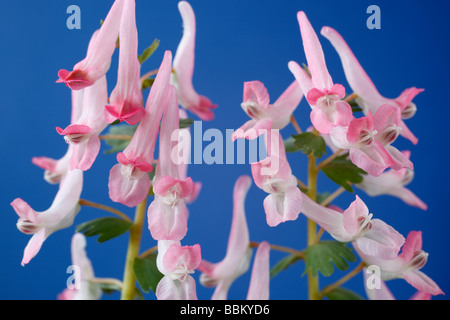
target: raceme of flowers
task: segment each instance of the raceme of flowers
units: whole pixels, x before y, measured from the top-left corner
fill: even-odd
[[[149,195],[154,198],[146,208],[149,233],[157,243],[155,264],[160,274],[160,279],[154,291],[158,299],[197,299],[196,281],[191,275],[199,270],[201,285],[215,288],[211,299],[226,299],[233,282],[250,269],[254,247],[258,247],[254,258],[247,299],[270,299],[270,245],[266,240],[257,245],[251,242],[246,217],[246,207],[254,210],[259,204],[246,204],[246,196],[253,183],[267,195],[261,206],[271,227],[298,219],[300,214],[329,234],[337,243],[350,243],[363,262],[363,266],[378,265],[381,269],[383,283],[380,291],[366,289],[370,299],[395,299],[384,281],[401,278],[418,290],[415,299],[429,299],[433,295],[443,294],[438,285],[420,270],[427,262],[428,254],[422,250],[422,232],[412,230],[406,238],[391,226],[376,217],[358,196],[345,210],[318,201],[315,186],[302,184],[293,173],[286,154],[285,141],[279,132],[293,122],[293,114],[303,99],[310,105],[310,119],[313,127],[306,133],[316,141],[323,141],[333,153],[328,163],[338,158],[346,160],[363,174],[355,186],[371,196],[386,194],[399,198],[409,205],[426,210],[428,206],[404,186],[413,180],[414,167],[408,150],[400,151],[393,145],[400,136],[417,145],[418,140],[405,123],[418,110],[412,99],[424,89],[408,88],[396,99],[385,98],[378,91],[341,35],[331,27],[323,27],[321,33],[338,52],[352,95],[348,94],[343,84],[335,83],[329,73],[319,38],[304,12],[297,15],[306,61],[305,67],[292,60],[287,65],[293,76],[292,83],[278,99],[271,103],[268,90],[261,81],[250,81],[243,84],[242,110],[251,118],[233,133],[232,139],[255,139],[263,135],[268,157],[250,165],[251,176],[243,175],[237,179],[234,187],[232,221],[227,250],[222,261],[213,263],[202,257],[200,244],[182,245],[188,230],[188,206],[201,193],[201,184],[187,175],[187,165],[182,161],[173,161],[174,134],[180,136],[190,128],[180,128],[180,121],[187,118],[188,112],[205,121],[213,120],[216,105],[208,98],[197,93],[192,84],[195,55],[196,21],[193,9],[187,1],[180,1],[178,6],[183,22],[183,34],[176,53],[166,51],[154,78],[146,102],[143,97],[143,82],[149,78],[142,75],[142,62],[138,53],[138,36],[134,0],[116,0],[100,28],[93,33],[85,57],[69,71],[60,69],[57,82],[64,83],[72,92],[72,113],[69,126],[55,128],[68,144],[66,154],[59,159],[35,156],[33,163],[45,170],[44,177],[47,182],[60,185],[54,201],[46,211],[36,212],[22,198],[15,199],[11,204],[19,217],[17,228],[23,233],[32,236],[24,252],[22,265],[26,265],[36,256],[52,233],[72,226],[81,206],[80,196],[83,188],[83,173],[91,168],[97,157],[101,146],[100,134],[107,128],[120,123],[136,127],[127,146],[117,153],[117,164],[111,168],[108,185],[111,201],[131,207],[144,206]],[[100,280],[96,280],[91,262],[87,256],[85,235],[77,231],[72,240],[72,262],[81,268],[80,287],[65,289],[58,297],[62,299],[101,299]],[[117,84],[108,95],[107,74],[111,66],[111,57],[119,50]],[[358,117],[351,104],[356,103],[363,115]],[[307,158],[315,160],[315,152],[309,152]],[[127,284],[125,280],[119,286],[124,291]],[[159,151],[155,149],[159,138]],[[297,128],[299,136],[304,134]]]

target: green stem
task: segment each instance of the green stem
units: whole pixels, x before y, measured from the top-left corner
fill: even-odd
[[[365,267],[365,263],[361,262],[355,269],[334,283],[324,288],[320,294],[321,298],[322,298],[328,293],[339,287],[354,277]]]
[[[313,201],[317,201],[317,181],[318,171],[316,167],[316,159],[312,154],[308,156],[308,190],[307,194]],[[310,300],[320,300],[319,285],[319,280],[318,275],[316,276],[313,275],[311,269],[308,272],[308,295]],[[316,237],[317,227],[315,222],[309,219],[307,221],[307,245],[310,246],[316,244]]]
[[[123,287],[122,291],[121,300],[134,300],[135,294],[135,288],[136,280],[133,267],[135,258],[139,256],[140,245],[143,226],[145,217],[146,209],[146,199],[142,203],[137,206],[135,216],[134,222],[132,226],[129,231],[130,235],[127,254],[126,259],[124,275],[123,280]]]

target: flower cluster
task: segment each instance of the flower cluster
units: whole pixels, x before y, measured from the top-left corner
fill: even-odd
[[[227,299],[229,289],[235,280],[249,270],[252,262],[252,247],[258,247],[254,259],[247,299],[269,299],[271,245],[266,241],[256,244],[250,241],[245,205],[247,194],[253,183],[267,194],[262,204],[269,227],[296,220],[302,213],[311,225],[321,227],[340,245],[351,244],[362,260],[362,267],[375,265],[380,268],[382,281],[402,278],[418,290],[417,298],[427,299],[442,292],[438,285],[420,270],[427,262],[428,254],[422,250],[422,232],[411,231],[406,238],[384,221],[376,219],[359,196],[344,210],[330,205],[331,200],[318,202],[316,181],[318,172],[337,160],[343,161],[357,173],[357,178],[349,181],[371,196],[389,194],[399,198],[408,204],[425,210],[428,206],[405,187],[412,180],[414,167],[410,159],[410,151],[399,151],[393,144],[400,135],[415,144],[419,141],[404,123],[415,114],[417,107],[412,101],[423,89],[408,88],[396,99],[385,98],[378,91],[342,37],[331,27],[322,28],[321,34],[329,40],[339,54],[352,94],[347,95],[344,85],[335,83],[328,71],[320,41],[304,11],[297,15],[307,63],[304,68],[294,61],[287,63],[294,79],[281,96],[272,104],[267,89],[260,81],[244,82],[242,109],[251,119],[234,132],[232,139],[256,139],[263,136],[267,157],[250,165],[251,176],[243,175],[237,179],[233,192],[233,211],[227,251],[222,261],[213,263],[202,258],[200,245],[181,245],[188,231],[189,204],[195,201],[202,186],[187,175],[187,155],[175,152],[178,143],[189,129],[179,124],[188,117],[188,111],[205,122],[213,119],[215,106],[208,98],[197,93],[192,82],[194,67],[196,24],[194,12],[188,1],[181,1],[178,5],[184,28],[182,37],[175,55],[167,50],[154,77],[146,103],[143,95],[144,83],[150,76],[141,74],[142,62],[139,55],[135,0],[116,0],[100,28],[93,33],[84,59],[73,66],[72,71],[59,70],[57,83],[64,83],[72,92],[72,111],[70,126],[56,129],[68,144],[66,155],[57,160],[45,157],[33,157],[33,163],[45,170],[44,178],[47,182],[60,185],[50,209],[37,213],[22,198],[15,199],[11,204],[19,217],[17,227],[23,233],[33,235],[25,249],[22,265],[29,263],[40,250],[46,238],[54,232],[71,226],[80,209],[84,172],[90,170],[100,151],[102,131],[119,123],[133,127],[134,131],[127,144],[117,155],[117,163],[111,168],[108,183],[110,199],[114,202],[146,211],[149,233],[157,243],[155,265],[160,277],[154,290],[158,299],[197,299],[196,282],[192,275],[197,270],[201,271],[200,284],[215,288],[212,299]],[[59,299],[100,299],[100,280],[95,278],[92,266],[85,252],[86,241],[82,233],[75,233],[72,242],[72,260],[81,270],[79,287],[65,289]],[[279,132],[291,123],[297,128],[295,146],[309,156],[309,180],[307,186],[297,179],[288,161],[286,143]],[[309,105],[312,128],[304,134],[292,115],[304,97]],[[108,93],[107,76],[115,50],[119,52],[117,81],[112,93]],[[320,242],[321,233],[308,235],[308,249],[297,252],[297,258],[305,260],[312,279],[308,255]],[[366,288],[369,298],[394,299],[383,281],[381,291]],[[123,222],[130,232],[143,224],[124,217]],[[320,164],[316,164],[326,146],[335,153]],[[125,281],[117,285],[124,293],[130,284]],[[358,118],[351,104],[359,106],[363,114]],[[130,236],[130,247],[140,249],[134,238]],[[325,291],[316,292],[310,298],[323,298]],[[135,290],[134,275],[130,283]],[[148,196],[154,197],[147,206]],[[132,259],[139,258],[136,251]]]

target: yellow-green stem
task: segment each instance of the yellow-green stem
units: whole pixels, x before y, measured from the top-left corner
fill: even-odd
[[[130,236],[129,241],[127,254],[126,258],[122,292],[121,296],[121,300],[134,300],[136,287],[135,289],[136,280],[133,268],[135,258],[139,256],[140,245],[142,232],[144,221],[146,214],[146,199],[142,203],[137,206],[135,214],[134,222],[132,226],[129,231]]]
[[[308,190],[307,194],[313,201],[317,201],[317,179],[318,171],[316,167],[316,159],[312,154],[308,156]],[[319,286],[319,282],[318,275],[316,276],[313,275],[311,269],[308,273],[308,295],[310,300],[320,300]],[[314,245],[316,241],[316,237],[317,227],[315,222],[309,219],[308,218],[307,225],[307,245],[310,246]]]

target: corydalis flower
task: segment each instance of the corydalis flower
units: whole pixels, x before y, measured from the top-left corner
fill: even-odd
[[[106,76],[104,76],[93,85],[84,90],[83,99],[83,109],[79,119],[64,129],[57,127],[57,132],[61,135],[63,135],[66,142],[73,145],[73,150],[70,161],[70,169],[80,169],[84,171],[89,170],[94,162],[99,152],[101,144],[99,135],[108,125],[104,118],[103,109],[107,101],[107,87]]]
[[[395,258],[396,259],[387,260],[380,257],[369,256],[364,253],[363,252],[357,243],[354,243],[354,247],[364,262],[369,265],[377,265],[381,270],[381,278],[384,282],[393,279],[403,279],[419,291],[425,294],[435,295],[444,294],[436,283],[420,270],[425,266],[428,259],[428,253],[422,250],[422,233],[419,231],[411,231],[408,235],[402,249],[402,253]]]
[[[345,96],[345,88],[339,84],[334,84],[327,68],[322,48],[317,36],[308,19],[304,12],[300,11],[297,15],[309,70],[311,74],[311,79],[308,75],[296,62],[292,61],[288,64],[289,68],[294,75],[307,99],[312,109],[310,116],[313,125],[320,133],[327,134],[332,127],[337,126],[347,126],[353,117],[352,111],[350,105],[346,102],[342,100]]]
[[[269,300],[270,290],[269,291],[270,281],[270,245],[267,241],[263,241],[259,245],[255,255],[251,276],[249,288],[247,295],[247,300]]]
[[[201,261],[201,250],[200,245],[188,246],[183,246],[177,241],[163,240],[158,242],[158,248],[157,265],[158,269],[164,276],[159,282],[155,293],[158,300],[197,300],[196,287],[196,283],[193,277],[191,276],[198,267]]]
[[[212,109],[217,108],[217,105],[213,105],[207,97],[200,95],[194,89],[192,81],[194,68],[195,52],[196,23],[194,11],[188,2],[184,1],[180,1],[178,6],[183,22],[184,29],[182,38],[177,49],[173,62],[174,72],[172,76],[172,83],[177,89],[178,101],[181,106],[197,115],[201,120],[212,120],[214,116]]]
[[[312,200],[307,196],[303,195],[302,212],[305,216],[315,222],[328,232],[336,240],[342,242],[355,242],[364,253],[369,256],[381,257],[385,259],[394,259],[397,255],[405,240],[403,236],[384,222],[378,219],[372,219],[373,214],[370,214],[368,208],[361,199],[357,196],[355,201],[342,213],[330,208],[323,207]]]
[[[268,157],[258,162],[251,164],[251,168],[253,179],[258,187],[269,194],[264,200],[264,208],[266,215],[267,224],[272,227],[276,226],[283,222],[296,220],[300,212],[302,203],[302,193],[298,187],[296,178],[292,175],[292,171],[287,159],[283,142],[281,135],[276,131],[270,131],[265,138]]]
[[[252,252],[249,246],[249,234],[247,222],[245,214],[245,199],[248,191],[251,185],[251,178],[248,176],[242,176],[236,181],[233,194],[233,218],[228,243],[227,252],[225,258],[221,261],[217,263],[213,263],[203,260],[198,268],[202,273],[200,281],[204,286],[211,287],[216,287],[211,300],[226,300],[229,288],[236,279],[248,270],[250,263]]]
[[[270,98],[268,92],[263,83],[259,81],[244,82],[243,101],[241,105],[242,108],[252,120],[250,120],[232,134],[233,141],[239,138],[244,137],[248,139],[252,139],[256,138],[261,134],[270,129],[282,129],[287,126],[290,121],[290,117],[301,101],[303,93],[295,80],[278,99],[272,104],[270,104]]]
[[[32,157],[32,163],[41,168],[45,170],[44,173],[44,178],[48,183],[55,184],[59,183],[64,175],[66,174],[69,169],[73,150],[73,145],[70,143],[65,154],[65,155],[58,160],[46,157]],[[82,112],[83,102],[83,98],[84,90],[80,90],[76,91],[72,91],[71,95],[72,97],[72,108],[71,123],[75,123],[79,118]]]
[[[121,203],[128,206],[133,207],[140,203],[147,197],[150,187],[151,182],[148,173],[153,170],[154,150],[159,130],[160,121],[168,103],[168,89],[170,85],[170,76],[172,64],[172,55],[170,51],[166,51],[154,83],[151,89],[147,102],[145,114],[137,128],[135,133],[129,144],[122,153],[118,153],[117,157],[118,163],[111,169],[108,184],[110,197],[113,201]]]
[[[363,270],[365,291],[369,300],[396,300],[394,296],[387,286],[385,282],[379,279],[379,287],[370,288],[367,284],[371,282],[370,276],[371,272],[369,272],[364,268]],[[431,295],[418,291],[408,300],[431,300]]]
[[[172,85],[169,89],[169,101],[168,108],[163,117],[161,125],[159,156],[155,176],[153,180],[153,190],[155,197],[148,209],[148,224],[152,237],[156,240],[181,240],[187,234],[187,226],[188,210],[186,206],[186,201],[192,194],[194,190],[194,185],[191,178],[180,179],[180,169],[176,163],[178,162],[172,152],[175,147],[175,143],[172,139],[172,135],[178,133],[179,129],[179,111],[176,96],[176,90]]]
[[[428,206],[410,190],[405,187],[407,185],[413,180],[414,175],[414,171],[407,168],[404,168],[397,171],[393,170],[392,169],[382,173],[380,176],[376,177],[369,175],[364,175],[362,182],[356,185],[359,189],[361,189],[369,195],[373,197],[381,195],[390,195],[398,198],[402,200],[407,204],[419,208],[423,210],[427,210]],[[410,157],[410,151],[406,151],[402,153],[408,158]]]
[[[125,0],[116,0],[110,10],[100,29],[93,35],[85,58],[73,67],[73,71],[61,70],[58,73],[59,78],[56,82],[60,83],[64,83],[73,90],[79,90],[91,86],[106,74],[110,67],[111,62],[111,58],[115,50],[120,28],[120,23]]]
[[[125,121],[131,125],[135,125],[144,115],[143,99],[141,91],[140,74],[140,64],[138,58],[138,37],[135,14],[135,0],[125,0],[120,26],[120,48],[117,85],[111,94],[110,102],[106,107],[105,117],[110,124],[116,120]]]
[[[30,262],[31,259],[36,256],[44,242],[50,235],[56,231],[70,227],[73,223],[75,217],[80,209],[79,201],[83,182],[83,172],[76,169],[74,170],[68,170],[66,174],[61,180],[58,191],[50,208],[45,211],[39,212],[34,211],[25,201],[19,198],[15,199],[11,204],[19,217],[17,224],[18,229],[24,234],[33,235],[25,249],[22,262],[22,266]]]
[[[58,295],[58,300],[99,300],[102,294],[100,286],[92,281],[95,278],[92,264],[86,253],[86,239],[84,235],[80,233],[76,233],[72,238],[71,247],[72,265],[77,267],[80,272],[76,274],[75,282],[74,288],[68,288]]]
[[[335,30],[329,27],[323,27],[320,33],[329,40],[339,54],[347,80],[352,89],[358,96],[357,101],[362,108],[366,116],[370,110],[375,114],[380,106],[387,104],[397,107],[401,112],[401,118],[400,127],[402,128],[401,135],[408,139],[416,145],[418,140],[405,124],[403,120],[411,118],[416,113],[417,107],[412,101],[424,89],[418,89],[414,87],[404,90],[398,98],[394,99],[389,99],[382,96],[378,91],[372,81],[364,70],[355,56],[341,35]]]

